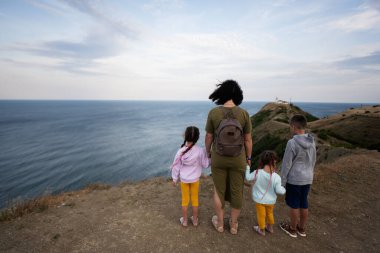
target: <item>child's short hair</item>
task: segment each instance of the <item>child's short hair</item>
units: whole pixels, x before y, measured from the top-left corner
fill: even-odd
[[[261,153],[259,159],[259,168],[263,168],[266,165],[268,165],[274,168],[276,168],[276,163],[279,159],[275,151],[266,150]]]
[[[297,114],[293,116],[290,121],[290,125],[298,129],[302,130],[306,128],[307,124],[307,120],[305,116],[300,114]]]

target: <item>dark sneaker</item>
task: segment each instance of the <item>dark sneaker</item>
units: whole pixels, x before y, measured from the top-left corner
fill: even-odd
[[[290,225],[287,223],[280,223],[280,227],[285,233],[294,238],[297,238],[297,231],[290,228]]]
[[[302,237],[306,237],[306,234],[305,229],[298,228],[300,227],[297,225],[297,234],[301,236]]]

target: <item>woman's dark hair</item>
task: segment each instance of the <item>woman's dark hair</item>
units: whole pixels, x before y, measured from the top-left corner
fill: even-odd
[[[200,133],[198,128],[194,126],[189,126],[188,128],[187,126],[184,137],[184,141],[182,145],[181,144],[181,148],[185,146],[186,142],[192,142],[193,144],[187,147],[187,149],[181,154],[183,155],[189,151],[198,140],[199,138]]]
[[[264,151],[260,154],[259,163],[259,167],[257,168],[262,168],[266,165],[269,165],[270,167],[271,173],[273,173],[272,168],[276,169],[276,162],[278,161],[278,157],[276,153],[277,152],[267,150],[265,151]]]
[[[239,105],[242,103],[243,99],[243,92],[241,88],[237,82],[233,80],[228,80],[216,85],[217,87],[214,91],[209,97],[213,102],[218,105],[222,105],[226,102],[232,99],[235,105]]]

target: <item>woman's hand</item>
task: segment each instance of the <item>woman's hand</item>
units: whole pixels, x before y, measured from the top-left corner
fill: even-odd
[[[177,182],[173,181],[172,180],[173,187],[176,187],[177,186]]]

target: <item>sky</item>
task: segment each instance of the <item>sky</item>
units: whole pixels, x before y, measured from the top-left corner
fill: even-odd
[[[1,0],[0,8],[0,99],[69,99],[100,100],[206,100],[219,83],[227,79],[234,79],[242,86],[245,101],[272,101],[277,97],[284,100],[311,102],[343,102],[380,103],[380,0],[365,0],[361,1],[339,0],[298,1],[294,0],[250,0],[246,1],[164,0],[133,1],[99,0]]]

